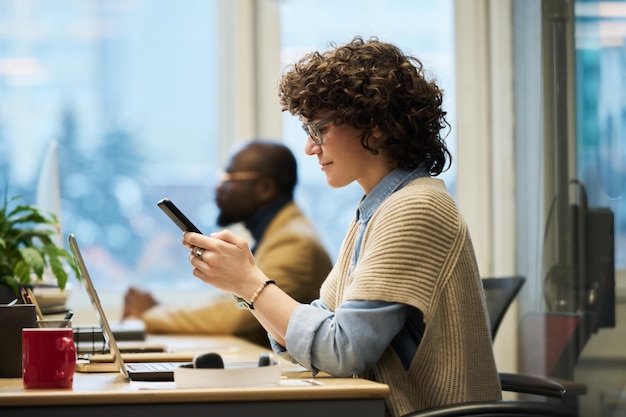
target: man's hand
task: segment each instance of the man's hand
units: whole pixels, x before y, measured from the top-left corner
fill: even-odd
[[[158,304],[157,300],[148,292],[139,289],[134,287],[130,287],[124,297],[124,308],[122,318],[123,319],[134,317],[140,318],[143,313]]]

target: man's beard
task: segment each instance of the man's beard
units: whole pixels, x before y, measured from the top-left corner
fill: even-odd
[[[229,216],[222,211],[220,211],[217,218],[217,225],[221,227],[225,227],[235,223]]]
[[[238,214],[234,216],[233,217],[232,213],[230,214],[222,209],[218,212],[217,222],[216,220],[218,226],[223,227],[229,226],[240,222],[244,220],[238,218],[241,217],[241,214]]]

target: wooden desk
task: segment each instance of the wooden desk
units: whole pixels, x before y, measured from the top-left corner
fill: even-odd
[[[144,416],[157,417],[234,416],[301,417],[360,416],[383,417],[385,412],[384,401],[389,392],[388,386],[361,379],[345,379],[325,377],[315,378],[316,384],[303,383],[311,377],[309,372],[297,373],[285,373],[280,386],[263,387],[194,389],[139,389],[135,383],[130,383],[117,373],[89,374],[76,373],[72,390],[24,390],[21,378],[0,379],[0,414],[14,417],[39,416],[44,412],[65,417],[107,417]],[[263,350],[238,339],[226,338],[203,338],[199,341],[215,347],[229,345],[226,361],[237,356],[237,360],[248,360]],[[176,337],[176,342],[188,343],[194,339]]]

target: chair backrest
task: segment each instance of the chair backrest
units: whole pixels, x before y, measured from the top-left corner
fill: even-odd
[[[517,275],[508,277],[495,277],[483,278],[482,280],[491,327],[492,340],[495,336],[505,314],[525,282],[525,278]]]

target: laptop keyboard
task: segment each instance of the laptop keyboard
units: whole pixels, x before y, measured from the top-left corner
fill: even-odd
[[[157,362],[153,363],[147,363],[127,364],[127,368],[132,371],[172,371],[175,367],[181,365],[178,363],[160,363]]]

